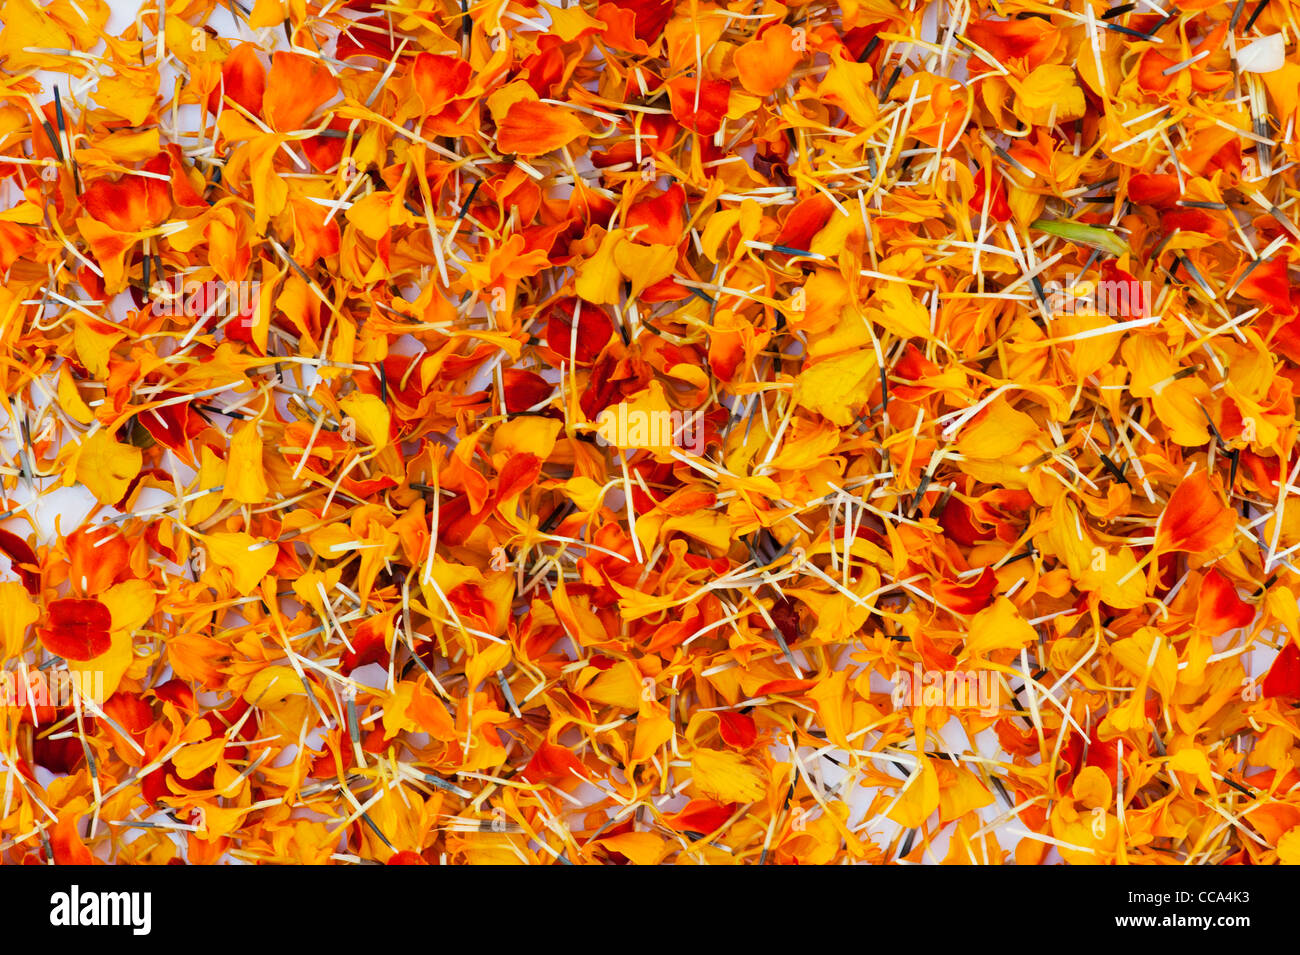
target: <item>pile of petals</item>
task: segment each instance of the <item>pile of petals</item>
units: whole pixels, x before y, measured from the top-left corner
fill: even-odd
[[[102,0],[6,0],[0,8],[0,512],[1,854],[6,862],[529,864],[1049,863],[1246,864],[1300,863],[1300,571],[1298,257],[1297,35],[1292,0],[1123,3],[627,0],[149,2],[121,23]]]

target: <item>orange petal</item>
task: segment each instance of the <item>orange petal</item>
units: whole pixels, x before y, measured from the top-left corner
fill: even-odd
[[[540,155],[567,145],[577,138],[587,133],[587,129],[572,111],[540,102],[518,101],[511,106],[497,132],[497,145],[503,152],[526,156]]]
[[[798,49],[794,29],[782,22],[766,30],[756,39],[745,44],[736,51],[734,60],[742,86],[751,93],[766,97],[785,85],[791,73],[802,57],[802,51]]]
[[[1157,552],[1182,551],[1200,553],[1214,550],[1231,540],[1235,525],[1235,513],[1223,505],[1212,489],[1207,472],[1201,471],[1182,481],[1170,498],[1168,505],[1161,516],[1156,537]]]
[[[266,80],[265,70],[258,56],[258,47],[252,43],[243,43],[234,49],[221,67],[222,84],[210,94],[207,103],[208,112],[216,114],[222,107],[222,95],[238,104],[254,116],[260,116]]]
[[[287,132],[304,128],[317,108],[332,99],[339,91],[338,82],[320,60],[301,54],[278,50],[273,57],[271,70],[267,79],[264,107],[266,117],[277,130]]]

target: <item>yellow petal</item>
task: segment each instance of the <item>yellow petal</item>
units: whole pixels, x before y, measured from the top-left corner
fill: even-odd
[[[1040,432],[1037,424],[1028,415],[1013,409],[1004,397],[1000,396],[992,402],[975,423],[966,425],[962,430],[957,445],[957,450],[964,456],[981,460],[997,461],[1020,449],[1023,444],[1036,436]]]
[[[652,701],[643,701],[640,714],[637,720],[631,759],[634,763],[644,762],[675,736],[676,726],[668,716],[666,708]]]
[[[944,783],[940,789],[940,820],[946,822],[993,803],[993,796],[975,774],[961,766],[941,767],[946,770],[945,776],[951,775],[951,782]]]
[[[605,705],[610,705],[623,709],[634,710],[639,708],[642,692],[641,675],[634,665],[626,661],[622,661],[604,671],[600,671],[586,688],[581,690],[581,694],[585,699]]]
[[[1072,797],[1088,809],[1109,807],[1113,796],[1113,789],[1109,778],[1103,770],[1096,766],[1087,766],[1079,773],[1072,786]]]
[[[664,851],[664,839],[653,832],[628,832],[600,839],[600,843],[606,848],[624,855],[636,865],[656,865]]]
[[[81,397],[66,364],[60,369],[58,384],[58,402],[63,411],[79,423],[89,425],[94,419],[94,414]]]
[[[573,501],[576,506],[583,512],[590,512],[599,506],[604,496],[605,489],[590,478],[579,476],[563,482],[562,486],[566,497]]]
[[[1297,599],[1289,588],[1282,586],[1275,586],[1267,591],[1265,595],[1265,605],[1268,612],[1281,621],[1292,639],[1300,643],[1300,608],[1298,608]]]
[[[563,423],[553,419],[531,416],[515,417],[499,426],[494,433],[490,448],[495,464],[497,455],[532,454],[544,461],[550,458]]]
[[[1145,627],[1133,636],[1114,642],[1111,647],[1111,654],[1138,682],[1149,675],[1150,685],[1163,696],[1173,691],[1177,675],[1178,656],[1170,642],[1155,628]],[[1153,649],[1158,638],[1161,643],[1153,656]]]
[[[77,456],[74,478],[89,489],[102,504],[115,504],[124,497],[132,479],[139,473],[143,458],[141,449],[117,442],[109,431],[101,428],[84,440]]]
[[[355,421],[357,432],[378,451],[388,446],[390,439],[391,414],[381,398],[373,395],[354,392],[340,400],[340,406],[346,415]]]
[[[206,489],[224,487],[227,471],[227,462],[215,454],[206,444],[200,451],[200,466],[198,478],[198,487]],[[218,491],[204,495],[195,500],[190,506],[185,522],[191,526],[201,524],[209,518],[221,504],[223,493]]]
[[[852,424],[856,411],[867,402],[876,383],[876,364],[873,352],[868,350],[847,353],[818,362],[800,374],[795,383],[794,402],[816,412],[842,428]]]
[[[345,215],[347,221],[355,226],[370,240],[377,241],[383,238],[395,223],[392,219],[401,217],[393,215],[394,207],[393,194],[389,192],[376,192],[367,196],[353,204]]]
[[[40,610],[36,603],[32,601],[23,585],[16,581],[0,581],[0,645],[6,659],[13,659],[21,654],[27,628],[39,618]]]
[[[829,677],[820,681],[808,692],[808,696],[816,703],[823,728],[829,741],[840,746],[849,746],[844,705],[847,681],[847,673],[841,670],[833,672]]]
[[[631,282],[630,298],[636,299],[645,288],[673,274],[677,260],[677,248],[670,245],[641,245],[627,241],[615,245],[613,252],[614,262],[623,276]]]
[[[73,344],[81,363],[97,378],[107,377],[109,370],[108,360],[111,350],[124,336],[118,332],[105,332],[92,327],[87,321],[77,320],[74,325]]]
[[[259,504],[265,501],[269,491],[265,478],[263,459],[263,446],[256,420],[249,420],[237,431],[231,441],[227,464],[224,497],[243,504]]]
[[[940,798],[937,774],[927,758],[921,757],[920,766],[914,770],[904,789],[887,814],[890,819],[899,825],[909,829],[921,826],[925,821],[939,806]]]
[[[225,736],[219,736],[213,739],[188,745],[179,750],[172,759],[178,774],[182,779],[190,779],[203,770],[213,766],[220,757],[227,743]]]
[[[1141,606],[1146,599],[1146,584],[1144,575],[1137,573],[1130,573],[1137,565],[1138,561],[1131,548],[1121,547],[1116,551],[1106,553],[1105,568],[1101,573],[1099,592],[1103,601],[1117,609],[1131,609]]]
[[[283,0],[255,0],[251,15],[248,19],[248,26],[253,29],[277,26],[288,18]]]
[[[1013,99],[1013,109],[1024,122],[1037,125],[1045,124],[1054,116],[1056,121],[1076,119],[1084,115],[1086,105],[1083,91],[1077,82],[1074,70],[1069,66],[1057,64],[1046,64],[1034,69],[1019,86],[1019,95]]]
[[[766,791],[761,774],[738,753],[708,749],[698,749],[692,756],[692,772],[695,785],[703,794],[723,801],[747,803],[760,800]]]
[[[469,661],[466,667],[467,684],[471,690],[477,689],[489,675],[497,672],[504,668],[511,660],[511,647],[507,644],[494,644],[474,655]]]
[[[673,518],[664,522],[661,529],[663,534],[678,531],[704,544],[719,556],[727,551],[732,542],[733,526],[724,513],[706,510]]]
[[[1285,865],[1300,865],[1300,827],[1293,827],[1282,835],[1277,844],[1278,860]]]
[[[604,235],[597,250],[577,267],[575,291],[584,300],[598,304],[614,304],[618,302],[622,277],[614,259],[614,250],[623,239],[624,233],[619,229]]]
[[[210,562],[229,571],[236,590],[245,596],[255,591],[276,561],[278,552],[275,545],[263,542],[260,547],[252,536],[243,532],[224,532],[205,535],[204,541]]]
[[[1182,750],[1170,757],[1167,766],[1170,771],[1186,773],[1192,776],[1209,792],[1215,792],[1215,788],[1210,764],[1204,752],[1194,747],[1190,747]]]
[[[978,657],[995,650],[1011,649],[1018,650],[1032,643],[1036,638],[1035,631],[1023,618],[1013,603],[1005,597],[999,596],[991,606],[977,613],[971,622],[970,631],[966,639],[966,657]]]
[[[902,338],[931,338],[930,313],[917,301],[911,289],[902,283],[891,282],[885,285],[875,294],[874,303],[881,311],[872,313],[887,330]]]
[[[273,163],[279,150],[280,137],[262,136],[249,147],[255,154],[250,168],[254,199],[255,229],[258,235],[266,234],[267,225],[272,216],[278,215],[284,208],[288,198],[288,186]]]
[[[297,673],[289,666],[278,665],[265,667],[254,675],[242,696],[245,701],[262,709],[271,708],[295,695],[305,695],[305,690],[302,682]]]

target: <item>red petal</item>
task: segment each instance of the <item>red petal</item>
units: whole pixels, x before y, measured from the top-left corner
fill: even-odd
[[[1200,471],[1180,483],[1171,496],[1167,507],[1162,515],[1157,532],[1157,549],[1162,553],[1173,551],[1204,552],[1212,549],[1226,537],[1231,537],[1235,523],[1235,513],[1223,505],[1212,489],[1206,471]]]
[[[28,544],[16,535],[8,531],[0,530],[0,550],[11,558],[12,568],[19,576],[25,588],[33,595],[38,593],[40,588],[40,567],[36,554]]]
[[[965,546],[973,546],[977,543],[993,539],[994,534],[977,521],[975,511],[969,506],[954,496],[949,501],[940,515],[940,525],[944,528],[945,536]]]
[[[1288,275],[1288,258],[1284,255],[1278,255],[1252,269],[1249,275],[1238,285],[1238,294],[1251,301],[1271,307],[1281,314],[1292,314],[1296,311],[1292,304],[1291,285]]]
[[[498,477],[498,494],[500,500],[508,500],[534,483],[540,474],[543,461],[538,457],[530,453],[514,454],[502,468]]]
[[[635,16],[635,36],[646,43],[654,43],[663,32],[673,12],[674,0],[614,0],[610,5],[621,10],[629,11]]]
[[[514,414],[531,408],[546,400],[554,393],[554,386],[534,372],[511,368],[503,373],[503,377],[505,404],[507,412]]]
[[[1007,222],[1011,217],[1011,211],[1007,200],[1005,188],[1000,181],[993,186],[992,194],[988,200],[988,214],[998,222]],[[981,176],[976,177],[976,187],[971,199],[968,204],[970,209],[981,215],[984,210],[985,195],[988,191],[988,185],[991,179],[991,172],[986,168]]]
[[[188,441],[206,429],[207,424],[187,401],[151,409],[139,415],[137,420],[158,443],[189,459]],[[155,396],[159,399],[168,399],[182,397],[177,392],[163,392]]]
[[[1149,205],[1161,208],[1172,205],[1182,196],[1177,177],[1171,174],[1159,174],[1139,173],[1130,178],[1127,195],[1129,199],[1137,203]]]
[[[389,661],[389,654],[386,644],[387,630],[391,624],[391,616],[382,614],[366,618],[357,628],[350,640],[353,649],[344,653],[341,663],[341,670],[346,676],[358,667],[376,663],[387,669]]]
[[[818,685],[818,681],[811,679],[780,679],[758,686],[755,696],[776,695],[792,695],[802,693],[811,689]]]
[[[1210,570],[1203,581],[1198,599],[1195,620],[1196,626],[1214,635],[1221,635],[1229,631],[1249,626],[1256,617],[1255,608],[1240,598],[1234,585],[1218,568]]]
[[[890,387],[890,397],[897,397],[905,401],[911,401],[928,395],[934,391],[933,387],[923,384],[925,379],[938,375],[941,370],[939,366],[925,358],[922,352],[909,342],[903,353],[894,364],[892,377],[914,382],[917,385],[903,385],[891,380]]]
[[[672,114],[682,125],[704,136],[713,136],[721,127],[721,123],[728,110],[731,87],[730,82],[725,80],[707,80],[700,83],[693,77],[681,77],[669,82],[670,103]]]
[[[739,750],[748,749],[755,741],[757,737],[757,730],[753,718],[746,714],[720,710],[719,715],[719,732],[722,739],[727,745]]]
[[[398,486],[397,480],[388,475],[382,475],[378,477],[358,480],[345,476],[340,485],[345,492],[357,500],[369,501],[381,492],[390,488]]]
[[[991,567],[985,567],[981,575],[969,584],[945,581],[936,581],[934,585],[934,596],[938,602],[960,614],[973,614],[987,607],[997,586],[997,577]]]
[[[339,36],[336,45],[336,56],[340,59],[346,59],[358,56],[370,56],[389,63],[396,55],[396,47],[390,38],[394,35],[389,32],[389,20],[384,17],[369,17],[356,22],[359,29],[350,29]]]
[[[340,136],[322,134],[301,140],[301,148],[315,169],[322,172],[336,167],[342,160],[346,139]],[[350,126],[350,121],[335,117],[326,127],[329,131],[346,133]]]
[[[35,245],[35,236],[32,230],[14,223],[0,222],[0,268],[7,273],[14,262],[25,255]]]
[[[94,598],[64,598],[50,602],[48,627],[39,631],[40,642],[51,652],[68,660],[79,661],[92,659],[110,649],[111,614],[106,606]]]
[[[1031,69],[1039,65],[1055,44],[1057,28],[1038,19],[1022,20],[973,20],[967,27],[966,34],[972,41],[991,54],[996,61],[1005,62],[1011,59],[1026,59],[1026,66]]]
[[[418,854],[410,851],[401,851],[396,853],[388,860],[387,865],[425,865],[429,864]]]
[[[573,781],[576,776],[582,779],[590,778],[587,769],[568,749],[548,742],[542,742],[519,777],[523,781],[534,783],[549,781]]]
[[[178,679],[172,679],[154,689],[154,695],[160,699],[171,703],[185,710],[191,710],[195,708],[196,703],[193,691],[187,684]],[[150,716],[141,728],[145,728],[153,722]],[[128,727],[134,732],[134,727]],[[110,702],[115,698],[110,698]]]
[[[547,311],[546,339],[548,346],[560,356],[567,358],[572,354],[575,363],[585,365],[595,361],[608,343],[613,333],[613,324],[603,309],[584,301],[578,314],[578,331],[575,344],[572,339],[572,322],[577,300],[567,299],[550,307]]]
[[[1271,666],[1261,685],[1262,697],[1267,698],[1276,698],[1288,700],[1300,700],[1300,648],[1293,642],[1288,642]]]
[[[1173,81],[1165,70],[1174,65],[1175,61],[1154,50],[1147,50],[1141,57],[1138,70],[1138,84],[1141,89],[1150,92],[1164,92]]]
[[[813,240],[829,220],[834,208],[830,199],[818,193],[803,200],[793,207],[782,227],[775,244],[804,251],[808,251]]]
[[[636,241],[648,244],[675,245],[683,238],[685,222],[684,215],[685,191],[681,185],[674,184],[665,191],[634,204],[628,212],[626,219],[629,230],[641,227],[635,234]]]
[[[722,803],[706,799],[693,799],[680,812],[662,817],[662,821],[671,828],[680,832],[692,832],[707,834],[714,832],[729,820],[735,810],[735,803]]]

